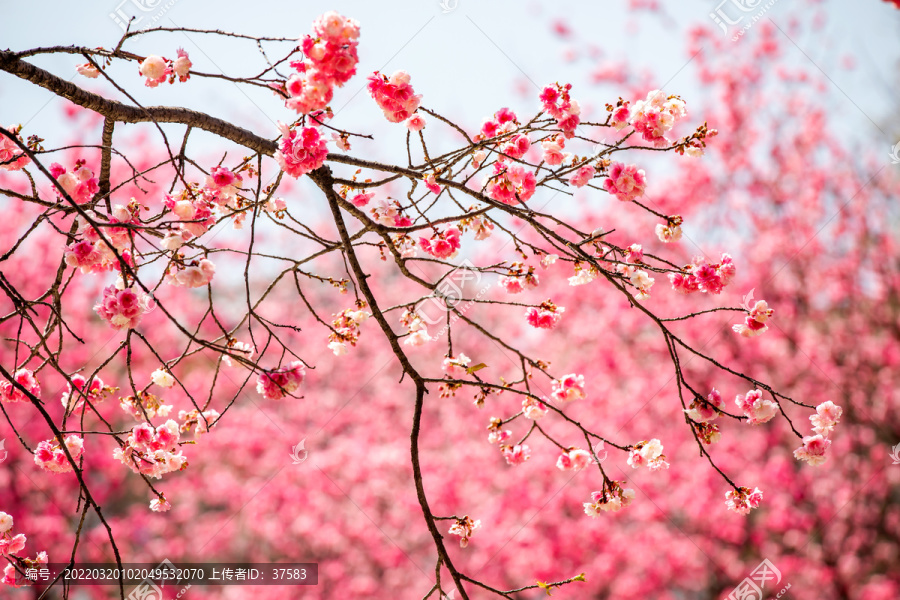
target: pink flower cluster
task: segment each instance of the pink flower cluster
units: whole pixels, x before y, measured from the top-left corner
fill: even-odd
[[[670,466],[666,461],[663,452],[663,446],[659,439],[654,438],[648,441],[642,441],[632,447],[627,462],[633,468],[638,468],[642,466],[646,466],[651,470],[666,469]]]
[[[282,169],[291,177],[298,178],[322,165],[326,158],[328,153],[326,140],[322,137],[318,129],[314,127],[306,127],[298,131],[278,121],[278,127],[282,134],[281,146],[275,153],[274,157]]]
[[[268,400],[277,400],[282,398],[287,395],[292,394],[298,390],[304,379],[306,374],[304,366],[301,361],[293,361],[286,367],[264,372],[259,375],[256,388],[258,393]]]
[[[556,166],[560,165],[571,157],[570,153],[563,152],[566,137],[562,134],[558,134],[553,138],[540,142],[543,149],[543,161],[549,166]]]
[[[646,179],[644,169],[639,169],[634,165],[626,165],[620,162],[612,162],[609,168],[608,178],[604,180],[603,186],[605,190],[616,197],[619,201],[631,201],[644,195],[646,184]]]
[[[543,106],[543,110],[557,120],[557,125],[566,138],[572,138],[580,120],[580,107],[577,101],[571,99],[569,93],[572,86],[568,83],[564,86],[553,84],[545,87],[539,96]]]
[[[552,301],[547,300],[538,307],[531,307],[527,309],[525,314],[527,322],[533,327],[537,328],[550,329],[554,328],[559,322],[566,307],[556,306]]]
[[[56,473],[66,473],[74,470],[57,438],[39,442],[34,455],[34,463],[46,471]],[[65,446],[73,461],[77,462],[83,454],[83,439],[77,435],[72,434],[64,438]]]
[[[647,99],[635,102],[631,114],[631,124],[637,132],[641,133],[644,140],[655,147],[664,147],[670,142],[665,136],[674,126],[677,121],[686,116],[687,112],[685,103],[677,95],[667,96],[659,90],[648,92]]]
[[[570,471],[577,472],[589,465],[592,461],[592,457],[589,451],[576,448],[572,448],[567,452],[563,452],[559,457],[556,464],[557,468],[563,471]]]
[[[508,165],[497,161],[494,165],[494,171],[486,183],[486,191],[489,196],[498,201],[507,204],[515,204],[519,202],[524,202],[531,198],[535,191],[536,181],[534,172],[527,170],[522,165]]]
[[[533,420],[537,420],[543,417],[549,412],[549,408],[545,404],[547,401],[546,397],[542,398],[543,401],[541,401],[529,396],[523,400],[522,405],[523,415],[527,418]]]
[[[84,405],[85,396],[93,401],[99,400],[104,393],[111,393],[114,389],[105,385],[102,379],[98,377],[94,377],[88,386],[85,376],[79,374],[75,374],[71,376],[71,384],[67,383],[67,391],[62,394],[60,400],[62,405],[68,414]]]
[[[0,556],[16,555],[21,553],[24,549],[27,537],[23,534],[12,535],[12,530],[14,523],[13,517],[5,512],[0,512]]]
[[[745,487],[738,488],[740,489],[730,491],[726,493],[726,504],[728,509],[743,515],[749,514],[750,510],[758,508],[763,498],[763,493],[758,487],[752,490]]]
[[[596,172],[593,166],[588,165],[584,165],[577,170],[569,179],[569,183],[575,187],[583,187],[589,183],[593,178]]]
[[[568,374],[557,380],[552,380],[552,392],[551,396],[554,401],[565,403],[586,398],[587,396],[584,388],[585,384],[585,379],[583,375],[573,374]]]
[[[360,332],[360,325],[369,318],[372,314],[360,309],[345,309],[341,313],[337,314],[332,322],[332,333],[329,334],[329,338],[328,348],[337,356],[344,356],[349,350],[349,346],[355,346],[359,338]]]
[[[176,421],[170,419],[163,424],[157,427],[145,422],[135,426],[122,447],[114,449],[113,458],[120,461],[134,472],[142,474],[148,477],[159,479],[166,473],[182,470],[188,466],[187,460],[178,448],[180,437],[180,430]]]
[[[509,267],[509,274],[500,278],[500,285],[504,288],[507,293],[514,294],[521,293],[529,288],[537,288],[539,285],[539,277],[534,271],[534,266],[526,267],[523,263],[515,262]]]
[[[685,266],[680,273],[670,273],[668,277],[674,290],[680,293],[687,294],[699,291],[704,293],[719,294],[734,278],[736,271],[736,267],[730,255],[723,253],[720,262],[715,264],[709,264],[704,257],[695,257],[692,264]]]
[[[511,466],[516,466],[522,464],[531,458],[531,451],[530,447],[524,444],[513,446],[505,445],[501,446],[501,452],[507,463]]]
[[[751,307],[749,303],[752,299],[752,290],[745,301],[744,308],[749,312],[743,323],[733,325],[732,330],[744,337],[754,337],[760,335],[768,330],[767,321],[774,314],[774,310],[769,307],[766,301],[762,300],[758,301]]]
[[[94,307],[94,311],[105,321],[116,330],[124,329],[132,329],[138,326],[144,313],[149,311],[150,297],[138,289],[132,288],[119,289],[116,285],[104,287],[102,299]]]
[[[29,164],[30,160],[13,141],[5,136],[0,136],[0,170],[17,171]],[[22,127],[18,126],[12,126],[6,129],[11,130],[21,142],[21,137],[19,133]]]
[[[830,401],[817,405],[816,414],[809,416],[815,435],[802,437],[802,446],[794,451],[795,458],[814,466],[822,464],[827,460],[826,453],[831,444],[828,437],[833,431],[834,427],[839,421],[842,414],[842,408]]]
[[[448,533],[451,535],[456,535],[460,536],[460,547],[464,548],[468,546],[469,539],[473,534],[474,530],[478,529],[481,525],[481,520],[472,520],[468,515],[460,519],[456,519],[453,525],[449,528]]]
[[[34,374],[31,370],[23,368],[16,371],[13,376],[15,383],[17,383],[39,399],[41,395],[41,389],[38,381]],[[30,402],[28,396],[8,381],[4,380],[0,382],[0,401],[7,402]]]
[[[145,77],[145,87],[156,87],[168,79],[170,84],[174,82],[176,78],[182,82],[186,82],[190,77],[189,73],[192,64],[186,51],[179,47],[177,51],[177,57],[174,61],[170,61],[163,57],[156,55],[149,55],[142,61],[139,67],[140,74]],[[88,77],[97,77],[93,72],[97,69],[84,68],[78,68],[79,73]]]
[[[452,357],[452,356],[444,358],[442,364],[442,369],[448,377],[455,379],[462,379],[468,374],[466,369],[472,360],[462,352],[456,357]]]
[[[20,533],[14,535],[12,531],[14,524],[13,517],[7,513],[0,511],[0,557],[4,557],[8,561],[0,578],[0,583],[14,587],[21,587],[29,585],[30,581],[22,576],[20,570],[37,569],[47,565],[48,557],[46,552],[39,552],[34,559],[22,557],[21,554],[24,550],[27,539],[25,535]]]
[[[718,418],[720,410],[724,408],[724,401],[720,393],[717,389],[713,388],[705,401],[700,398],[695,399],[687,410],[684,411],[691,420],[696,423],[708,423]]]
[[[417,312],[408,309],[400,316],[400,323],[408,329],[408,333],[404,340],[404,345],[417,346],[421,346],[428,342],[433,341],[427,330],[427,326]]]
[[[70,173],[60,163],[52,163],[49,170],[50,174],[55,178],[72,200],[79,204],[83,204],[91,200],[93,196],[99,192],[99,179],[93,175],[92,171],[85,166],[85,160],[78,160]],[[57,196],[62,196],[57,189]]]
[[[396,123],[406,120],[418,109],[422,96],[415,94],[414,90],[410,83],[410,75],[406,72],[401,70],[394,73],[390,78],[376,71],[369,77],[367,87],[370,94],[382,110],[386,119],[392,123]]]
[[[289,96],[285,105],[301,114],[307,114],[324,108],[332,100],[334,87],[341,87],[355,74],[358,61],[357,49],[360,30],[358,22],[330,10],[316,19],[313,24],[314,37],[307,35],[300,43],[306,58],[302,61],[295,61],[290,64],[297,71],[286,83],[286,90]]]
[[[431,238],[419,237],[419,244],[423,251],[439,259],[449,259],[456,256],[461,246],[460,238],[461,234],[460,230],[456,227],[450,227],[445,230],[435,232]]]
[[[593,518],[599,517],[602,512],[616,512],[629,505],[635,497],[635,493],[633,489],[629,488],[623,488],[619,482],[614,481],[610,481],[606,490],[600,491],[596,491],[591,494],[591,502],[584,503],[584,509],[585,513]]]
[[[505,107],[496,111],[492,119],[486,119],[483,123],[480,132],[474,137],[475,141],[480,141],[515,131],[518,126],[517,115],[510,109]]]
[[[749,423],[755,425],[761,424],[770,420],[778,413],[779,409],[778,403],[767,399],[763,399],[761,390],[755,389],[748,392],[744,395],[736,395],[735,402],[738,407],[748,418]]]
[[[180,265],[177,269],[173,262],[167,273],[167,280],[169,284],[178,287],[196,288],[208,285],[214,277],[216,268],[213,262],[204,258],[192,265],[181,268]]]

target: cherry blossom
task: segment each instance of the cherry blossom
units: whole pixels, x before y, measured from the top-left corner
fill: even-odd
[[[831,441],[820,434],[812,436],[807,436],[802,438],[802,446],[794,451],[795,458],[799,460],[804,461],[813,466],[820,465],[827,461],[826,452],[831,445]]]
[[[612,162],[609,168],[608,174],[608,178],[604,180],[603,185],[604,189],[621,201],[631,201],[644,195],[646,186],[646,178],[644,170],[634,165],[626,165],[620,162]]]
[[[469,539],[473,534],[476,529],[480,528],[481,524],[481,520],[472,520],[468,515],[460,519],[456,519],[447,532],[451,535],[455,535],[460,536],[460,547],[464,548],[468,547]]]
[[[39,383],[33,372],[25,367],[16,371],[13,376],[15,382],[23,388],[29,393],[38,398],[41,398],[41,388]],[[5,402],[30,402],[28,395],[10,382],[5,380],[0,380],[0,401]]]
[[[532,420],[537,420],[545,416],[549,412],[549,408],[544,404],[548,400],[545,398],[541,399],[544,401],[537,400],[536,398],[529,396],[524,399],[522,403],[522,409],[525,417]]]
[[[726,493],[726,504],[728,509],[742,515],[747,515],[753,509],[758,508],[763,498],[763,493],[758,487],[751,490],[745,487],[742,487],[737,490],[733,490]]]
[[[73,471],[73,467],[57,439],[53,438],[39,443],[35,451],[34,460],[35,464],[47,471],[54,473],[67,473]],[[66,448],[73,461],[77,462],[83,454],[83,440],[79,435],[72,434],[64,438]]]
[[[587,396],[584,388],[585,384],[585,379],[583,375],[573,374],[564,375],[561,379],[553,380],[551,397],[554,401],[565,403],[586,398]]]
[[[282,134],[281,144],[274,156],[280,167],[291,177],[298,178],[322,165],[328,153],[326,141],[321,135],[318,129],[314,127],[306,127],[299,131],[279,122],[278,127]]]
[[[527,322],[533,327],[543,329],[551,329],[558,325],[565,307],[557,306],[551,301],[547,300],[538,307],[531,307],[525,312]]]
[[[367,88],[371,96],[382,110],[386,119],[393,123],[404,121],[414,113],[420,104],[422,96],[415,93],[410,83],[410,75],[402,70],[396,72],[389,78],[376,71],[368,80]]]
[[[755,425],[761,424],[770,420],[778,413],[779,409],[778,403],[767,399],[763,399],[761,390],[755,389],[748,392],[744,395],[736,395],[735,402],[748,418],[749,423]]]
[[[666,461],[663,452],[663,446],[659,439],[654,438],[648,441],[643,441],[636,444],[631,449],[627,463],[635,469],[644,466],[651,470],[666,469],[670,466]]]
[[[28,165],[31,162],[29,157],[24,153],[14,141],[4,136],[0,136],[0,170],[9,171],[17,171]],[[21,142],[21,126],[10,126],[9,129],[16,138]]]
[[[440,259],[450,259],[456,256],[461,246],[460,239],[461,233],[459,229],[455,227],[448,227],[447,229],[435,232],[431,238],[419,237],[419,245],[424,251],[433,256]]]
[[[522,444],[517,444],[514,446],[502,446],[501,449],[502,454],[508,465],[515,466],[522,464],[531,458],[532,452],[528,445]]]
[[[827,437],[833,430],[835,425],[838,423],[843,412],[841,407],[836,405],[830,400],[816,406],[816,414],[810,416],[809,419],[813,425],[813,429],[816,433]]]
[[[486,179],[486,191],[489,196],[498,201],[507,204],[516,204],[529,200],[535,192],[536,179],[534,173],[519,165],[507,165],[500,162],[494,163],[493,174]]]
[[[116,285],[104,287],[102,299],[93,307],[95,312],[114,329],[135,329],[141,321],[143,315],[149,308],[150,301],[149,296],[139,290],[132,288],[119,289]]]
[[[170,419],[161,425],[155,427],[145,422],[134,427],[122,446],[115,449],[113,453],[113,458],[119,461],[134,472],[156,479],[161,479],[164,474],[185,469],[188,465],[187,460],[178,448],[180,437],[180,429],[176,421]]]
[[[634,499],[636,495],[633,489],[629,488],[623,488],[619,482],[609,482],[609,489],[602,491],[596,491],[591,493],[591,502],[584,503],[584,510],[587,515],[596,518],[601,516],[601,512],[616,512],[629,505]]]
[[[56,178],[59,184],[65,191],[76,203],[81,204],[89,202],[95,194],[99,193],[99,182],[98,178],[94,176],[93,172],[84,165],[84,161],[78,161],[71,172],[66,170],[63,166],[58,163],[52,163],[50,167],[50,172],[52,176]]]
[[[259,375],[256,387],[258,393],[268,400],[278,400],[297,391],[305,378],[306,372],[302,361],[293,361],[286,367],[264,372]]]
[[[589,465],[593,461],[590,452],[581,449],[575,448],[561,454],[558,459],[556,464],[558,469],[565,471],[579,471]]]
[[[145,85],[149,87],[155,87],[166,81],[167,69],[167,61],[162,57],[155,55],[149,55],[141,62],[139,70],[141,74],[146,78]]]

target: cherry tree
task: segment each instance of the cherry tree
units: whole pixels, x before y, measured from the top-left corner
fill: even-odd
[[[191,482],[194,458],[226,447],[216,431],[243,431],[228,420],[248,404],[289,413],[318,400],[307,390],[352,392],[346,379],[368,358],[366,345],[385,345],[398,377],[384,382],[395,404],[363,407],[341,419],[383,422],[389,409],[391,426],[407,434],[412,502],[430,539],[431,579],[423,597],[494,595],[505,597],[591,581],[592,572],[533,582],[544,574],[519,570],[520,580],[503,587],[478,573],[465,556],[491,529],[461,494],[450,503],[423,458],[429,438],[455,436],[438,415],[470,397],[476,413],[468,412],[507,469],[550,461],[558,471],[591,473],[591,482],[563,493],[577,497],[582,520],[624,518],[640,501],[625,472],[609,468],[608,455],[618,454],[632,472],[666,470],[673,462],[662,432],[682,436],[677,447],[696,456],[671,470],[704,468],[703,509],[749,515],[769,493],[733,463],[740,446],[716,452],[725,422],[768,431],[780,420],[793,441],[780,456],[817,466],[825,461],[844,407],[814,393],[795,400],[790,378],[776,386],[741,365],[741,356],[764,343],[782,305],[754,297],[764,280],[734,291],[734,280],[755,255],[748,248],[685,259],[677,246],[687,223],[678,203],[646,197],[654,175],[641,167],[642,157],[662,152],[694,174],[719,131],[690,119],[684,99],[649,87],[609,101],[598,119],[584,116],[572,85],[552,83],[533,96],[534,113],[526,117],[501,106],[478,127],[451,121],[413,89],[415,73],[371,74],[366,81],[373,114],[406,131],[405,164],[354,155],[353,145],[373,134],[344,130],[329,108],[334,95],[357,75],[360,24],[336,13],[325,13],[301,41],[172,28],[126,33],[114,49],[57,47],[0,53],[0,69],[64,97],[100,121],[100,140],[52,147],[40,135],[14,126],[2,128],[3,189],[15,218],[3,228],[4,296],[0,407],[18,445],[15,456],[34,455],[17,468],[51,472],[77,500],[78,518],[68,536],[71,548],[25,549],[24,502],[0,507],[6,583],[19,585],[26,569],[51,559],[74,562],[81,551],[128,561],[117,540],[135,522],[105,513],[106,481],[131,478],[144,484],[146,497],[132,500],[145,512],[176,512],[179,502],[196,504],[192,514],[203,515],[202,494],[164,489],[175,477]],[[269,89],[285,106],[277,131],[255,132],[187,108],[139,105],[128,91],[132,85],[189,87],[199,77]],[[181,48],[143,57],[128,50],[130,41],[182,30],[258,47],[263,64],[252,78],[199,73]],[[662,364],[676,389],[671,398],[680,432],[642,420],[640,437],[624,440],[619,434],[632,413],[606,397],[614,380],[634,380],[632,404],[652,400],[642,381]],[[70,53],[82,78],[105,80],[128,102],[97,94],[32,64],[32,56]],[[707,352],[703,338],[711,318],[725,315],[734,349],[730,362]],[[597,230],[581,212],[585,202],[606,205],[619,221]],[[188,151],[197,132],[214,135],[226,157]],[[141,76],[126,81],[111,74],[118,63],[131,63]],[[632,341],[612,338],[610,317],[636,335]],[[120,130],[130,123],[147,123],[136,143]],[[319,382],[320,365],[344,363]],[[316,187],[316,195],[296,193],[304,179]],[[653,366],[640,359],[641,346],[653,349]],[[476,483],[493,489],[489,474],[477,474]],[[98,523],[84,544],[86,521]],[[617,317],[596,305],[616,306]],[[735,302],[716,302],[726,292]]]

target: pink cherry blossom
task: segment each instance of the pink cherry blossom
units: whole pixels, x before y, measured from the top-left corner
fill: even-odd
[[[663,446],[659,439],[654,438],[648,441],[643,441],[635,444],[630,452],[627,462],[633,468],[637,468],[641,466],[646,466],[651,470],[666,469],[670,466],[665,460],[663,453]]]
[[[405,120],[416,111],[421,101],[421,95],[416,95],[410,83],[410,75],[404,71],[397,71],[389,78],[376,71],[369,78],[367,88],[371,96],[382,110],[386,119],[394,124]]]
[[[644,169],[639,169],[634,165],[626,165],[620,162],[613,162],[609,168],[608,178],[604,180],[603,186],[605,190],[616,197],[619,201],[631,201],[644,195],[646,184],[646,179]]]
[[[516,204],[526,201],[531,198],[535,191],[536,179],[534,173],[519,165],[507,165],[498,161],[494,166],[493,173],[486,181],[486,193],[495,200],[508,204]]]
[[[500,449],[508,465],[516,466],[521,464],[530,459],[531,455],[531,449],[526,444],[511,446],[504,446]]]
[[[529,396],[523,400],[522,405],[523,414],[527,418],[533,420],[537,420],[543,417],[549,412],[549,408],[545,404],[547,401],[546,397],[541,399],[544,401],[540,401],[533,397]]]
[[[475,530],[481,527],[481,520],[472,520],[468,515],[460,519],[456,519],[447,532],[451,535],[455,535],[460,536],[460,547],[465,548],[468,546],[469,540]]]
[[[35,450],[34,461],[39,467],[50,472],[59,474],[73,471],[73,467],[56,438],[40,442]],[[76,464],[83,454],[83,440],[79,435],[71,434],[64,439],[66,448],[72,459]]]
[[[595,175],[595,170],[591,165],[586,165],[579,168],[569,179],[569,183],[575,187],[582,187],[588,184]]]
[[[720,410],[724,408],[724,401],[721,395],[717,389],[713,388],[705,401],[703,401],[699,398],[695,399],[690,406],[685,412],[691,420],[697,423],[707,423],[718,418]]]
[[[761,390],[755,389],[748,392],[744,395],[736,395],[735,402],[741,411],[742,410],[747,417],[750,424],[756,425],[764,423],[772,419],[779,411],[779,407],[778,403],[763,398]]]
[[[282,134],[281,144],[274,156],[280,167],[291,177],[298,178],[319,167],[323,164],[328,152],[326,142],[316,127],[306,127],[301,130],[287,127],[284,123],[279,123],[279,128]]]
[[[186,82],[190,77],[189,71],[192,66],[192,62],[190,60],[187,52],[182,48],[178,48],[177,53],[177,58],[173,61],[172,70],[181,82]]]
[[[461,246],[460,241],[461,231],[455,227],[450,227],[445,230],[434,233],[431,238],[419,237],[419,246],[426,252],[439,259],[448,259],[456,256]]]
[[[552,382],[552,392],[551,396],[554,401],[565,403],[586,398],[587,396],[584,388],[585,384],[585,377],[582,375],[572,373],[564,376]]]
[[[442,363],[442,369],[449,377],[457,379],[464,378],[467,374],[466,369],[471,361],[469,357],[462,353],[461,353],[455,357],[445,357]]]
[[[286,367],[264,372],[259,375],[256,388],[258,393],[268,400],[277,400],[282,398],[297,391],[305,378],[306,372],[303,363],[299,361],[293,361]]]
[[[758,508],[763,498],[763,493],[758,487],[751,490],[745,487],[742,487],[737,490],[733,490],[726,493],[726,504],[728,509],[742,515],[747,515],[753,509]]]
[[[629,488],[623,488],[619,482],[610,482],[610,489],[602,491],[596,491],[591,494],[591,502],[584,503],[584,512],[593,518],[598,518],[602,512],[616,512],[631,504],[636,495],[633,489]]]
[[[100,71],[95,66],[90,63],[85,63],[76,65],[76,70],[78,74],[88,78],[92,78],[93,79],[99,77]]]
[[[418,111],[409,117],[406,122],[406,126],[410,131],[415,132],[421,131],[425,126],[426,122],[423,116]]]
[[[149,87],[155,87],[166,81],[166,77],[167,63],[165,59],[156,55],[148,55],[141,63],[139,69],[141,74],[146,78],[145,85]]]
[[[842,408],[836,405],[831,401],[826,401],[816,407],[816,414],[810,416],[809,418],[813,426],[813,429],[816,433],[827,437],[833,431],[834,427],[839,421],[842,414]]]
[[[144,313],[149,309],[150,301],[149,297],[142,290],[131,288],[119,289],[115,286],[104,287],[102,299],[94,306],[94,310],[103,320],[108,322],[113,329],[132,329],[137,327]]]
[[[799,460],[804,461],[813,466],[817,466],[823,464],[828,459],[825,455],[832,442],[820,434],[812,436],[807,436],[802,438],[803,445],[794,451],[794,457]]]
[[[39,383],[33,372],[25,367],[16,371],[13,376],[15,382],[23,388],[29,393],[38,398],[41,398],[41,388]],[[30,402],[29,397],[12,383],[5,380],[0,380],[0,401],[5,402]]]
[[[563,453],[559,456],[556,464],[558,469],[565,471],[579,471],[591,463],[593,459],[589,451],[576,448]]]

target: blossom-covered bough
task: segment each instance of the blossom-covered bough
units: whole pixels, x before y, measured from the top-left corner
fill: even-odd
[[[301,41],[175,28],[126,33],[114,49],[65,47],[0,52],[0,70],[38,85],[104,118],[99,164],[59,165],[37,136],[13,127],[0,128],[0,168],[21,173],[31,192],[0,189],[13,202],[32,203],[42,211],[18,240],[3,240],[4,262],[37,231],[52,227],[64,240],[55,277],[42,294],[25,296],[1,273],[0,284],[7,301],[0,323],[16,323],[15,364],[0,364],[0,408],[38,468],[78,478],[82,524],[92,510],[104,525],[117,562],[122,561],[113,532],[82,473],[92,467],[84,438],[95,436],[109,453],[148,485],[153,511],[167,511],[178,498],[167,498],[154,481],[189,466],[185,444],[199,444],[240,398],[218,399],[213,392],[219,377],[243,379],[240,388],[254,385],[262,403],[300,397],[304,379],[315,377],[316,356],[329,351],[341,357],[377,329],[382,333],[411,388],[410,455],[417,498],[437,552],[432,598],[455,588],[463,599],[474,586],[507,598],[524,589],[561,587],[585,576],[502,591],[457,568],[444,536],[455,535],[463,548],[491,526],[467,515],[434,515],[426,493],[419,447],[425,405],[471,390],[479,408],[502,394],[521,399],[521,411],[488,419],[488,438],[511,466],[533,458],[528,438],[541,435],[560,450],[555,464],[564,472],[596,468],[600,482],[583,506],[589,517],[624,508],[636,493],[607,472],[597,452],[600,443],[624,453],[631,468],[669,468],[661,439],[626,442],[566,413],[566,405],[591,398],[591,374],[558,371],[495,328],[498,319],[515,320],[549,337],[561,319],[574,318],[600,330],[604,325],[553,301],[553,281],[562,273],[571,285],[604,286],[656,324],[668,352],[685,420],[700,454],[727,482],[726,506],[744,515],[761,503],[762,491],[740,485],[716,465],[709,447],[722,436],[715,421],[722,417],[759,426],[780,415],[803,443],[794,456],[813,465],[823,462],[842,409],[828,401],[816,407],[793,399],[764,382],[731,368],[683,340],[672,326],[715,311],[737,313],[734,336],[753,337],[765,332],[774,310],[748,293],[742,304],[665,317],[653,309],[653,294],[719,295],[730,284],[741,261],[723,253],[717,263],[700,257],[685,267],[643,250],[641,243],[614,243],[614,231],[584,230],[567,200],[577,188],[627,204],[661,243],[680,240],[682,217],[658,212],[643,198],[648,176],[635,162],[643,152],[675,152],[695,161],[716,131],[703,124],[683,138],[666,137],[688,115],[683,99],[653,89],[644,99],[611,101],[602,120],[584,120],[570,85],[549,84],[540,93],[535,114],[527,118],[500,107],[475,133],[426,106],[407,72],[369,75],[366,89],[392,127],[406,127],[406,164],[353,155],[354,139],[373,136],[341,129],[329,106],[335,92],[356,75],[359,24],[335,13],[326,13]],[[185,108],[141,105],[108,72],[115,62],[132,62],[150,88],[201,77],[270,89],[297,118],[274,132],[252,132],[213,116]],[[183,49],[172,59],[134,54],[124,48],[135,37],[182,31],[257,44],[267,65],[257,76],[239,77],[197,72]],[[93,373],[74,371],[61,359],[80,338],[64,315],[79,278],[109,279],[92,310],[123,339]],[[165,157],[150,169],[137,170],[113,140],[118,123],[152,123]],[[103,97],[31,64],[28,58],[61,52],[84,58],[76,72],[87,78],[104,78],[130,102]],[[0,552],[8,561],[3,581],[18,585],[26,569],[49,560],[45,552],[28,559],[22,534],[12,537],[12,517],[0,512]],[[453,349],[463,335],[501,349],[517,361],[518,378],[491,377],[488,365]],[[202,130],[251,151],[239,160],[214,164],[186,151],[193,130]],[[322,331],[300,333],[295,321],[273,319],[265,309],[285,281],[293,286],[296,302]],[[32,450],[3,405],[29,402],[54,434]],[[742,379],[745,388],[729,403],[717,389],[701,389],[682,366],[696,358],[708,371]],[[165,297],[165,288],[203,288],[209,293],[199,323],[189,323]],[[208,368],[208,398],[192,393],[179,371],[200,353],[217,357]],[[183,341],[181,354],[161,356],[140,324],[151,317]],[[119,188],[166,174],[171,180],[165,197],[121,198]],[[240,318],[225,319],[212,290],[218,285],[238,285],[244,304]],[[68,381],[59,418],[39,385],[46,371]],[[300,200],[278,192],[305,175],[318,187],[319,196]],[[211,228],[230,221],[245,245],[212,244]],[[504,294],[488,297],[456,282],[470,278],[498,280]],[[259,234],[268,226],[295,237],[298,251],[285,252]],[[784,403],[815,410],[810,436],[788,416]],[[132,353],[149,351],[160,364],[154,372],[134,372]],[[124,430],[101,402],[114,395],[131,422]],[[585,443],[569,446],[546,423],[556,419]],[[194,409],[173,414],[165,398],[182,392]],[[114,155],[130,166],[131,175],[114,182],[110,166]],[[315,227],[307,216],[316,209],[330,215],[331,229]],[[270,60],[263,44],[292,44],[282,59]],[[184,137],[174,146],[161,124],[184,125]],[[99,379],[102,369],[122,373],[117,388]],[[447,138],[459,140],[456,149],[436,152]],[[39,180],[53,184],[53,194],[39,193]],[[78,527],[70,559],[74,561],[82,527]],[[672,289],[653,288],[659,277]],[[431,361],[436,347],[445,359]]]

